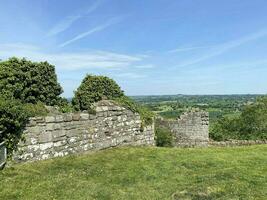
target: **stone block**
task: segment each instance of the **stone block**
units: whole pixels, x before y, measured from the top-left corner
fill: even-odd
[[[54,123],[49,123],[47,124],[46,125],[46,130],[49,131],[53,131],[54,129]]]
[[[48,123],[56,122],[55,121],[55,117],[53,116],[46,116],[45,118],[45,122]]]
[[[70,113],[66,113],[65,115],[64,113],[63,120],[66,122],[71,122],[72,120],[72,114]]]
[[[96,109],[96,113],[104,111],[103,110],[101,106],[97,106],[99,107],[96,107],[95,111]]]
[[[87,113],[81,113],[80,116],[80,120],[83,121],[89,120],[89,114]]]
[[[96,119],[96,115],[92,114],[90,114],[89,117],[90,120],[92,120]]]
[[[44,143],[51,142],[53,139],[52,133],[50,132],[45,132],[47,133],[40,134],[38,138],[38,140],[40,143]]]
[[[43,151],[49,149],[53,147],[53,142],[50,142],[46,143],[40,144],[40,150]]]
[[[36,118],[30,118],[28,123],[27,126],[28,127],[36,126],[37,124],[36,120],[34,119]]]
[[[54,131],[52,135],[54,137],[52,138],[57,138],[66,136],[66,132],[64,131],[58,130],[60,131]]]
[[[76,113],[72,115],[72,120],[75,121],[79,121],[80,119],[80,114],[78,113]]]
[[[96,115],[98,117],[103,117],[104,116],[104,112],[100,111],[102,112],[97,112]]]
[[[57,141],[53,143],[53,146],[56,147],[63,146],[67,144],[67,141],[65,140],[59,140],[61,141]]]
[[[59,122],[57,123],[62,122],[64,121],[64,119],[63,115],[56,115],[55,118],[55,122]]]
[[[35,117],[35,121],[38,123],[44,123],[45,122],[45,118],[43,117]]]

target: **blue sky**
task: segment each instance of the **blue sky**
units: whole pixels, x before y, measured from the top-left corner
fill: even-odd
[[[55,65],[59,80],[64,89],[64,96],[71,97],[86,73],[106,75],[115,79],[128,95],[171,94],[222,94],[245,93],[267,93],[267,0],[139,0],[38,0],[0,0],[0,59],[5,59],[12,56],[24,57],[36,61],[42,61],[46,60]]]

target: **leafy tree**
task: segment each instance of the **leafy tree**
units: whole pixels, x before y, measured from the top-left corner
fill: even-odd
[[[29,61],[24,58],[20,59],[13,57],[6,61],[0,62],[0,96],[7,96],[10,98],[19,99],[25,103],[37,103],[39,100],[47,105],[55,105],[59,98],[59,96],[63,91],[61,87],[57,81],[57,77],[55,71],[55,67],[47,62],[33,62]]]
[[[42,103],[32,104],[25,104],[18,100],[6,99],[2,97],[0,99],[0,142],[5,141],[8,151],[8,155],[11,156],[13,151],[17,149],[17,145],[18,143],[22,138],[23,129],[28,121],[29,117],[35,116],[36,114],[41,115],[45,115],[47,111]]]
[[[210,132],[210,136],[215,140],[241,139],[267,139],[267,97],[263,97],[258,99],[254,104],[246,105],[242,111],[241,115],[237,117],[231,117],[233,118],[226,117],[218,121],[212,128]]]
[[[86,110],[91,109],[91,105],[95,102],[99,101],[103,99],[112,99],[121,97],[125,94],[124,93],[119,86],[115,81],[105,76],[101,76],[87,75],[83,80],[81,84],[75,93],[75,95],[72,101],[73,105],[76,110]]]

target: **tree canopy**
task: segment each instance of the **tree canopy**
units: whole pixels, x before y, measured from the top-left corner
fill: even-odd
[[[247,105],[244,107],[240,116],[229,118],[230,117],[225,117],[221,119],[215,124],[210,133],[210,135],[213,139],[217,140],[240,139],[267,139],[267,97],[260,98],[254,103]]]
[[[76,110],[86,110],[90,109],[92,104],[103,99],[113,99],[118,98],[124,96],[124,92],[123,92],[118,84],[112,79],[105,76],[86,75],[81,84],[75,93],[74,97],[72,101],[73,104]]]
[[[26,58],[20,59],[14,57],[4,61],[0,62],[0,92],[1,96],[6,96],[14,99],[18,99],[25,103],[36,103],[40,101],[48,105],[55,105],[60,98],[59,95],[64,91],[60,85],[57,81],[57,77],[55,71],[55,67],[47,62],[34,62],[24,59]]]

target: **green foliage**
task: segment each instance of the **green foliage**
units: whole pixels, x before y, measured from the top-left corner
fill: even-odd
[[[48,110],[45,107],[44,103],[40,102],[35,103],[37,104],[26,103],[28,104],[23,104],[23,105],[27,112],[29,116],[29,117],[42,116],[46,116],[48,114]]]
[[[156,138],[156,145],[160,147],[172,147],[173,145],[173,137],[171,132],[167,128],[161,127],[156,126],[155,132]]]
[[[211,138],[215,140],[240,139],[267,139],[267,97],[263,97],[258,99],[254,104],[246,105],[241,113],[241,115],[232,117],[225,117],[220,120],[212,126],[210,133]]]
[[[142,127],[144,127],[153,123],[154,113],[150,111],[150,110],[143,106],[137,103],[128,97],[127,96],[123,96],[119,98],[116,98],[112,99],[120,105],[136,113],[139,113],[141,118],[142,123]]]
[[[239,128],[240,121],[239,118],[235,118],[223,117],[224,118],[220,119],[215,123],[211,126],[209,134],[210,138],[217,141],[223,141],[231,139],[240,139],[238,130]]]
[[[0,102],[0,131],[1,129],[0,136],[0,142],[5,140],[8,151],[9,156],[12,152],[12,151],[16,149],[17,144],[21,138],[22,131],[26,124],[28,120],[29,115],[25,107],[17,100],[12,100],[8,101],[1,99]]]
[[[24,128],[28,121],[29,117],[32,117],[38,115],[38,116],[47,114],[47,111],[44,106],[43,103],[38,102],[37,104],[25,104],[18,100],[6,99],[2,97],[0,99],[0,142],[5,141],[7,146],[8,151],[8,155],[11,156],[13,151],[17,149],[17,145],[20,140],[23,139],[22,134]]]
[[[57,77],[55,71],[55,67],[47,62],[32,62],[25,59],[11,58],[9,60],[0,62],[0,96],[7,96],[10,98],[18,99],[25,103],[31,103],[35,104],[39,101],[44,103],[47,105],[54,105],[57,103],[59,96],[63,91],[61,87],[57,81]]]
[[[101,76],[87,75],[83,80],[81,84],[75,93],[75,95],[72,101],[73,105],[76,110],[90,110],[93,103],[97,102],[103,99],[111,99],[121,97],[125,94],[123,92],[117,83],[113,80],[107,77],[103,76]]]
[[[153,121],[153,113],[143,106],[136,103],[128,97],[124,95],[124,93],[116,82],[108,77],[102,76],[87,75],[83,80],[81,84],[75,93],[75,95],[72,101],[73,107],[74,105],[75,110],[87,110],[92,111],[92,104],[99,101],[103,99],[113,100],[119,104],[131,110],[132,111],[140,114],[142,122],[142,126],[150,125]]]
[[[74,108],[73,106],[66,98],[60,97],[59,102],[58,100],[57,106],[59,107],[59,111],[63,113],[67,113],[74,112]]]

